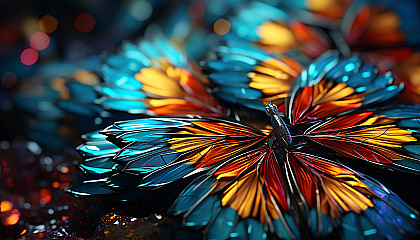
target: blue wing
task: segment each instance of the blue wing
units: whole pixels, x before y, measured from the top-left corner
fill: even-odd
[[[172,196],[180,193],[178,198],[174,199],[168,197],[166,201],[174,201],[169,214],[182,216],[185,227],[204,230],[206,238],[237,238],[251,237],[259,239],[274,237],[290,239],[314,236],[323,237],[341,234],[346,237],[355,229],[362,232],[363,236],[400,237],[410,234],[417,234],[418,214],[387,189],[375,181],[347,167],[320,156],[302,152],[285,152],[267,145],[269,136],[261,131],[238,122],[212,118],[148,118],[138,120],[118,122],[101,132],[87,135],[87,143],[78,148],[88,161],[94,161],[103,155],[92,178],[73,188],[70,193],[79,197],[106,194],[118,194],[118,200],[128,202],[154,201],[164,188]],[[339,234],[335,230],[341,221],[348,223]],[[115,163],[105,167],[103,163],[108,161]],[[351,218],[357,218],[356,225],[351,223]],[[110,172],[102,171],[109,168]]]
[[[328,51],[308,66],[296,80],[290,89],[286,105],[286,115],[292,124],[311,122],[342,114],[350,113],[361,108],[384,102],[400,94],[404,88],[404,84],[399,82],[390,72],[383,74],[379,74],[379,70],[375,66],[365,63],[360,56],[356,55],[348,58],[342,58],[337,51]]]
[[[288,91],[291,84],[301,71],[301,64],[292,58],[284,55],[276,58],[275,57],[264,53],[260,50],[252,47],[251,46],[222,46],[215,49],[217,59],[208,61],[206,64],[208,71],[207,75],[215,86],[213,90],[214,95],[222,100],[251,108],[264,111],[265,105],[261,102],[266,101],[270,101],[280,106],[284,103]]]

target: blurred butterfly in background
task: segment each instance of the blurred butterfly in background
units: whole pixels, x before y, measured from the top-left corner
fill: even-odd
[[[172,45],[165,38],[157,38],[154,43],[145,40],[134,43],[127,42],[122,45],[118,53],[105,56],[104,64],[100,67],[99,74],[101,82],[92,86],[97,95],[94,99],[90,100],[91,104],[96,104],[106,110],[111,110],[135,114],[158,115],[180,115],[197,114],[203,116],[223,116],[227,113],[208,92],[209,81],[201,72],[194,62],[188,61],[186,55]],[[74,101],[85,96],[81,95],[70,100]]]
[[[251,41],[265,50],[272,54],[296,51],[310,58],[314,59],[329,49],[338,49],[346,56],[350,56],[352,52],[359,52],[368,61],[376,64],[381,72],[392,70],[406,83],[407,89],[404,94],[404,100],[419,102],[420,98],[419,84],[417,74],[420,64],[419,55],[420,35],[415,33],[420,26],[420,19],[418,15],[420,8],[419,2],[414,0],[405,0],[396,5],[394,1],[386,0],[363,0],[307,1],[284,1],[276,7],[254,2],[238,10],[237,14],[231,18],[232,24],[232,34],[226,37],[228,45],[237,41],[237,36]],[[251,14],[255,18],[248,18]]]
[[[51,62],[37,67],[37,73],[23,79],[19,83],[18,88],[14,96],[13,102],[15,106],[23,111],[19,118],[22,122],[23,128],[26,136],[42,145],[45,149],[55,151],[62,153],[63,148],[70,145],[68,140],[80,137],[72,120],[67,109],[71,109],[73,113],[83,116],[105,116],[108,114],[100,107],[91,103],[97,97],[91,85],[95,85],[98,81],[96,75],[91,72],[101,65],[98,57],[92,57],[74,64],[64,61]],[[93,119],[91,125],[88,121],[84,121],[83,127],[86,127],[85,131],[92,131]]]
[[[252,2],[237,10],[237,14],[233,16],[229,19],[232,25],[232,30],[223,38],[227,41],[227,45],[236,44],[244,39],[253,43],[257,46],[269,53],[275,54],[276,53],[297,52],[312,59],[317,57],[330,48],[330,43],[327,35],[321,30],[305,24],[298,18],[292,15],[287,11],[282,8],[278,8],[259,2]],[[249,16],[253,16],[251,19]]]
[[[366,52],[369,57],[370,52],[382,55],[387,55],[398,60],[406,55],[399,50],[407,52],[409,48],[415,48],[419,46],[420,38],[419,34],[410,34],[420,26],[420,19],[415,17],[420,7],[418,1],[408,0],[402,0],[398,6],[394,6],[393,1],[387,0],[357,0],[353,1],[343,0],[334,1],[337,6],[342,5],[341,9],[331,14],[339,14],[335,17],[328,17],[328,13],[331,13],[332,4],[324,5],[325,9],[321,11],[314,10],[317,6],[308,7],[315,1],[307,1],[307,6],[303,7],[299,2],[283,1],[278,8],[257,2],[253,2],[239,10],[236,16],[232,16],[232,32],[240,37],[245,38],[273,52],[279,52],[290,51],[291,47],[300,48],[305,48],[305,44],[310,44],[318,54],[306,54],[315,59],[329,48],[337,48],[341,50],[347,47],[352,51]],[[256,15],[255,19],[245,17],[250,15]],[[346,54],[349,55],[349,49]]]
[[[296,61],[294,56],[275,57],[264,53],[257,49],[219,47],[220,60],[213,60],[206,68],[213,73],[205,77],[199,66],[165,38],[159,37],[151,41],[125,42],[116,53],[103,54],[101,64],[98,57],[82,62],[86,69],[79,67],[70,67],[64,64],[47,66],[49,74],[60,72],[59,76],[46,78],[47,84],[43,86],[29,86],[22,84],[15,101],[20,107],[34,113],[36,120],[31,122],[31,136],[45,146],[61,149],[69,137],[69,132],[76,133],[75,127],[70,131],[64,131],[63,123],[72,123],[69,119],[70,113],[74,114],[79,122],[77,126],[86,132],[99,127],[103,127],[119,119],[127,119],[145,115],[183,116],[188,115],[213,116],[238,116],[238,111],[218,102],[218,98],[225,102],[234,101],[243,106],[265,110],[261,101],[269,101],[281,105],[284,101],[291,83],[299,74],[302,69],[301,63]],[[235,83],[232,79],[232,74],[242,74]],[[41,109],[43,105],[48,106],[48,112]],[[248,113],[242,110],[241,118]],[[60,133],[66,133],[65,138]]]
[[[264,106],[261,101],[270,101],[282,107],[291,83],[301,73],[303,63],[297,61],[298,57],[285,55],[276,57],[262,52],[258,49],[247,46],[229,47],[223,46],[216,48],[216,59],[208,60],[206,64],[202,69],[208,74],[205,76],[199,66],[188,58],[182,51],[163,38],[156,38],[155,41],[140,40],[136,43],[124,42],[117,53],[104,56],[104,63],[98,72],[100,82],[93,84],[83,84],[71,81],[67,83],[71,96],[68,100],[58,102],[60,106],[68,111],[83,115],[83,113],[96,114],[89,110],[93,107],[102,109],[100,116],[112,116],[126,119],[128,115],[150,115],[177,116],[194,115],[218,117],[223,116],[234,116],[238,119],[246,118],[247,111],[238,111],[238,106],[243,106],[264,111]],[[232,102],[237,104],[232,109]]]
[[[118,201],[133,203],[149,207],[151,202],[168,201],[172,204],[167,214],[182,216],[185,227],[202,230],[206,238],[213,239],[241,238],[262,239],[276,237],[285,239],[323,237],[341,237],[347,239],[364,239],[370,237],[380,237],[394,239],[419,236],[418,221],[419,214],[380,183],[344,165],[358,159],[387,168],[415,173],[419,172],[420,146],[418,142],[420,123],[419,107],[409,106],[382,106],[377,105],[398,95],[404,88],[390,73],[380,74],[375,66],[367,64],[357,55],[342,59],[336,51],[329,51],[311,63],[292,84],[284,101],[284,112],[281,117],[275,104],[267,102],[265,109],[270,118],[271,129],[259,129],[229,119],[197,116],[185,117],[160,117],[118,122],[102,131],[84,135],[86,142],[77,149],[86,160],[80,167],[90,178],[69,192],[77,197],[115,194]]]

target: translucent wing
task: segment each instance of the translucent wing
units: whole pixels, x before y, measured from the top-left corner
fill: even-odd
[[[348,238],[354,231],[360,239],[370,235],[375,235],[380,237],[397,238],[403,237],[408,232],[416,232],[417,212],[409,207],[394,194],[384,187],[373,180],[368,179],[346,167],[336,164],[327,159],[308,154],[298,152],[281,155],[270,147],[262,147],[242,154],[226,161],[224,165],[219,166],[209,171],[207,175],[197,177],[181,194],[169,211],[172,215],[183,215],[184,225],[198,229],[205,229],[206,238],[213,239],[226,239],[230,237],[237,237],[242,238],[246,236],[253,239],[263,239],[275,236],[282,239],[305,238],[336,235]],[[345,226],[342,235],[333,230],[343,220],[350,224]],[[395,224],[398,220],[402,220],[401,224]],[[353,224],[352,219],[357,219]],[[383,214],[385,208],[387,212]]]
[[[104,109],[116,110],[136,114],[140,113],[151,115],[181,115],[222,116],[226,115],[219,103],[208,92],[207,87],[208,81],[194,63],[188,61],[186,55],[162,38],[157,38],[153,43],[145,40],[134,43],[127,42],[122,45],[118,53],[114,54],[108,54],[104,59],[104,63],[100,68],[101,83],[87,84],[71,83],[69,90],[80,94],[72,94],[70,101],[64,101],[60,103],[65,109],[73,109],[74,102],[84,102],[88,101],[91,105],[95,104],[99,105]]]
[[[401,237],[407,232],[415,232],[415,220],[417,213],[404,204],[401,200],[382,186],[343,166],[334,163],[327,159],[305,153],[295,152],[286,153],[267,144],[270,135],[237,122],[211,118],[150,118],[131,121],[118,122],[100,133],[108,140],[103,142],[103,137],[95,133],[86,137],[90,141],[78,148],[89,161],[94,161],[102,156],[100,168],[90,179],[72,189],[71,193],[79,197],[93,195],[118,193],[119,201],[137,201],[147,199],[157,199],[153,194],[163,189],[178,192],[182,192],[169,210],[170,214],[183,216],[185,226],[197,229],[204,229],[207,238],[221,238],[237,237],[266,238],[273,235],[282,238],[303,238],[313,236],[327,236],[334,233],[340,219],[347,219],[347,215],[364,221],[361,227],[350,225],[349,230],[362,229],[370,234],[374,231],[379,236]],[[382,218],[380,213],[384,208],[390,213]],[[373,220],[377,218],[381,218],[381,225]],[[110,169],[109,173],[102,169]]]
[[[304,190],[300,192],[304,197],[309,206],[311,206],[311,200],[317,199],[322,213],[328,212],[332,219],[341,218],[342,233],[341,238],[346,239],[366,239],[366,237],[375,237],[391,239],[395,239],[404,238],[412,234],[416,235],[419,234],[418,227],[418,212],[412,209],[394,194],[385,187],[376,181],[353,170],[324,158],[305,153],[295,152],[288,155],[289,160],[296,160],[292,164],[300,165],[290,172],[296,171],[305,172],[308,174],[295,174],[294,180],[296,185],[300,186]],[[307,187],[311,187],[310,181],[317,183],[312,186],[312,191],[309,191]]]
[[[339,153],[366,160],[379,164],[397,167],[412,171],[420,171],[420,150],[419,137],[418,133],[420,128],[420,110],[418,107],[406,106],[390,106],[380,109],[366,111],[329,119],[308,129],[304,134],[308,139],[317,143],[328,147]]]
[[[420,103],[420,92],[419,84],[415,75],[420,67],[419,55],[420,35],[417,31],[420,27],[420,18],[418,14],[420,7],[420,2],[413,0],[403,0],[395,7],[392,1],[387,0],[377,2],[372,6],[364,7],[369,13],[368,26],[363,35],[361,35],[358,45],[364,45],[368,47],[373,44],[382,46],[378,49],[372,48],[370,56],[375,59],[381,59],[377,62],[384,62],[383,68],[391,69],[400,75],[406,83],[407,89],[405,92],[409,101]],[[381,19],[389,19],[385,23]]]
[[[270,147],[261,147],[225,160],[224,164],[215,167],[208,172],[207,176],[198,177],[183,191],[169,211],[172,214],[183,216],[185,226],[192,227],[196,229],[205,229],[206,239],[226,239],[231,237],[259,239],[264,239],[272,235],[284,238],[295,238],[300,236],[300,229],[288,212],[288,198],[287,181],[277,161],[276,153]]]
[[[225,101],[238,104],[263,111],[265,106],[261,101],[270,101],[278,105],[282,105],[292,82],[299,74],[302,69],[300,63],[289,57],[283,56],[275,58],[262,52],[261,50],[253,48],[226,46],[216,48],[217,59],[206,62],[206,66],[209,70],[208,77],[216,86],[213,90],[215,96]]]
[[[359,51],[365,59],[376,64],[381,71],[391,70],[396,74],[406,83],[407,89],[404,91],[406,100],[413,102],[419,102],[419,90],[415,75],[420,67],[418,48],[420,41],[420,34],[416,32],[420,27],[420,18],[417,16],[420,9],[420,3],[415,0],[402,0],[397,5],[392,1],[388,0],[372,1],[367,1],[359,0],[352,3],[343,18],[341,24],[340,31],[346,44],[350,47],[352,51]]]
[[[225,120],[208,118],[150,118],[116,123],[99,134],[95,133],[88,135],[89,142],[77,148],[87,160],[81,167],[85,171],[90,170],[99,180],[103,179],[103,173],[115,174],[104,183],[90,180],[74,188],[72,192],[75,196],[96,195],[86,191],[88,185],[94,185],[99,188],[119,190],[140,184],[140,180],[143,179],[142,187],[159,187],[165,185],[185,176],[199,172],[213,164],[220,164],[226,159],[232,157],[248,148],[258,146],[265,142],[267,135],[258,130],[239,123]],[[132,181],[119,180],[127,176]],[[93,160],[98,161],[92,165]],[[121,167],[125,170],[120,171]]]
[[[360,108],[386,101],[398,95],[404,89],[404,84],[398,83],[391,73],[381,74],[375,66],[367,64],[357,55],[347,58],[342,59],[337,51],[330,51],[325,53],[311,64],[297,79],[289,91],[289,96],[286,108],[286,114],[291,124],[297,124],[313,122],[333,116],[341,115],[350,113]]]
[[[104,84],[96,89],[103,95],[97,102],[107,108],[131,112],[138,112],[150,114],[167,115],[177,115],[196,114],[204,116],[220,116],[224,114],[220,105],[208,93],[206,87],[207,80],[197,69],[193,63],[188,62],[186,56],[166,41],[162,39],[158,39],[154,44],[144,41],[140,41],[137,45],[129,43],[123,44],[120,54],[109,56],[101,71],[103,75]]]

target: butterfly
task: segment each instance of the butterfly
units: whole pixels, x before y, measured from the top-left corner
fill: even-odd
[[[328,5],[318,4],[314,1],[300,1],[286,2],[275,7],[259,3],[250,5],[237,13],[232,19],[232,34],[253,42],[267,52],[274,54],[296,51],[312,59],[316,58],[329,49],[337,49],[346,56],[350,56],[352,52],[358,52],[368,61],[376,64],[382,72],[392,70],[407,83],[406,100],[419,102],[419,92],[415,74],[419,66],[418,47],[420,43],[420,35],[414,34],[420,26],[420,20],[417,16],[420,6],[418,1],[404,0],[395,5],[393,1],[385,0],[370,0],[350,1],[341,0],[337,1],[331,1]],[[227,36],[229,45],[229,37],[238,40],[237,37]],[[252,18],[246,18],[251,15],[258,17]]]
[[[232,30],[224,38],[228,43],[242,41],[244,39],[253,43],[268,53],[272,54],[290,52],[299,52],[313,59],[317,57],[330,48],[330,43],[327,35],[319,29],[306,25],[303,21],[291,14],[290,10],[297,8],[295,7],[286,8],[275,7],[259,2],[252,2],[239,9],[237,13],[229,19],[232,25]],[[249,16],[253,16],[251,19]]]
[[[241,122],[223,118],[203,117],[159,117],[117,122],[104,130],[85,135],[86,143],[77,148],[86,161],[79,166],[91,178],[69,190],[75,197],[82,197],[115,193],[118,201],[139,203],[149,207],[148,201],[158,201],[166,193],[172,192],[175,198],[164,197],[172,203],[167,214],[182,216],[184,227],[201,230],[207,239],[248,238],[256,239],[283,238],[339,237],[357,239],[372,237],[399,238],[418,235],[418,214],[382,184],[343,164],[358,159],[385,167],[410,172],[419,172],[420,146],[418,142],[420,123],[419,107],[410,106],[377,106],[400,93],[403,87],[391,74],[380,75],[374,66],[362,62],[358,56],[343,59],[335,52],[328,52],[312,63],[293,83],[285,100],[283,117],[279,114],[277,105],[267,102],[265,109],[271,123],[271,129],[258,129]]]
[[[170,43],[167,39],[160,37],[153,41],[141,40],[137,43],[127,42],[123,43],[118,53],[103,54],[104,61],[98,72],[100,82],[91,85],[71,82],[68,86],[71,92],[80,94],[72,94],[70,100],[66,102],[61,102],[62,107],[72,112],[81,112],[84,108],[76,106],[71,102],[87,102],[91,105],[106,111],[110,111],[115,115],[121,113],[155,115],[179,115],[198,114],[204,116],[226,116],[226,112],[218,102],[208,91],[209,80],[203,75],[195,62],[189,61],[184,53]]]
[[[295,2],[288,2],[275,7],[260,3],[252,3],[238,12],[232,19],[233,33],[254,42],[271,52],[282,52],[289,51],[294,47],[305,49],[305,45],[310,44],[315,54],[306,54],[312,58],[317,57],[327,49],[336,48],[347,54],[351,51],[357,51],[366,53],[365,57],[377,55],[388,57],[387,61],[393,59],[398,61],[410,54],[410,49],[417,47],[420,41],[420,37],[416,34],[410,34],[420,26],[420,20],[414,16],[420,7],[417,1],[409,0],[404,0],[396,7],[391,0],[367,0],[353,1],[339,0],[335,1],[337,5],[348,6],[341,9],[347,11],[337,11],[331,14],[339,14],[335,20],[308,7],[306,9]],[[245,17],[250,15],[256,15],[255,19]],[[331,12],[332,5],[328,5],[328,12]]]

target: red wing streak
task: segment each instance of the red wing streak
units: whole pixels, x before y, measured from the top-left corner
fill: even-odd
[[[375,115],[371,112],[365,112],[363,113],[353,114],[336,118],[316,127],[311,129],[305,133],[305,137],[310,140],[327,147],[339,153],[358,158],[380,163],[389,163],[411,157],[403,153],[402,148],[403,144],[418,141],[412,136],[412,132],[408,130],[402,129],[396,126],[395,120],[378,115]]]

